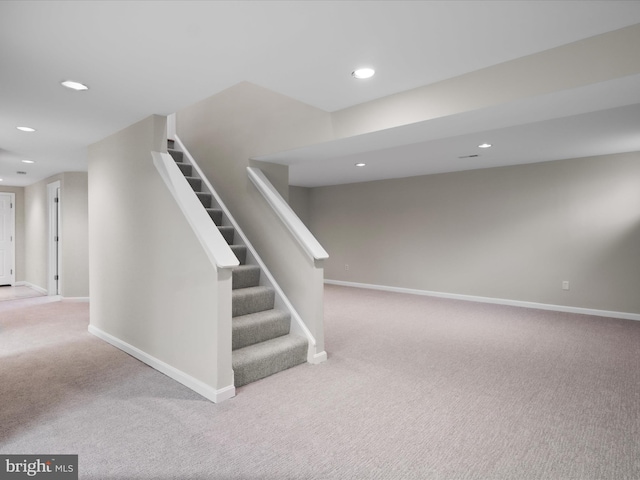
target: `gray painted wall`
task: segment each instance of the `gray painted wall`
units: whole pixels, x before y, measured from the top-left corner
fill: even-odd
[[[329,253],[324,275],[329,279],[442,292],[633,313],[640,313],[640,153],[631,153],[364,183],[310,189],[310,228]],[[562,291],[561,286],[563,280],[570,281],[570,291]]]
[[[48,215],[47,188],[48,179],[25,187],[25,254],[26,258],[25,265],[25,280],[35,286],[47,290],[48,286],[47,278],[48,272],[48,243],[47,245],[49,219]],[[53,182],[60,177],[56,176]]]
[[[306,226],[309,228],[311,212],[310,211],[310,189],[305,187],[291,186],[289,188],[289,204],[294,211]]]
[[[151,151],[166,151],[165,136],[166,121],[164,117],[153,116],[131,126],[89,147],[89,224],[91,292],[90,325],[124,342],[215,389],[233,385],[233,373],[231,367],[231,275],[227,274],[226,283],[228,290],[228,330],[222,333],[217,330],[216,317],[219,305],[218,275],[152,162]],[[226,364],[219,357],[220,345],[228,344]]]
[[[62,248],[62,272],[63,278],[61,294],[65,297],[89,297],[89,254],[88,231],[88,174],[84,172],[67,172],[62,175],[61,202],[62,229],[61,234],[63,239]]]
[[[25,214],[25,281],[44,289],[48,289],[48,250],[49,220],[47,190],[47,185],[60,180],[61,192],[61,219],[60,230],[62,241],[61,271],[62,281],[61,295],[65,297],[89,297],[88,223],[88,178],[86,172],[66,172],[25,187]]]

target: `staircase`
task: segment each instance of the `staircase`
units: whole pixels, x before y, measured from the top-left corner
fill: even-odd
[[[256,264],[247,264],[247,260],[251,260],[247,254],[247,246],[241,243],[240,235],[236,235],[234,227],[229,225],[224,211],[215,204],[215,199],[202,180],[197,175],[192,165],[187,162],[182,151],[176,150],[170,139],[168,152],[173,158],[239,261],[240,265],[232,270],[232,364],[234,372],[234,385],[238,387],[306,362],[308,345],[307,339],[290,333],[291,317],[288,311],[275,308],[275,292],[272,287],[261,282],[261,268]]]

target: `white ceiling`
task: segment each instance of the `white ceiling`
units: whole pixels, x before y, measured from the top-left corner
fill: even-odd
[[[330,112],[445,79],[640,22],[640,1],[371,1],[226,2],[222,1],[0,1],[0,177],[3,185],[27,185],[61,171],[86,170],[86,146],[152,114],[169,114],[242,81],[249,81]],[[421,174],[418,159],[428,158],[436,170],[455,153],[468,154],[478,132],[469,130],[469,115],[447,117],[440,122],[357,139],[356,144],[332,145],[336,171],[325,183],[345,183],[338,166],[350,155],[388,149],[366,157],[374,179],[400,175],[388,165],[407,164],[403,174]],[[563,110],[548,118],[528,112],[529,105],[508,105],[515,122],[501,123],[498,109],[487,109],[479,119],[503,147],[491,149],[493,164],[526,162],[533,152],[521,145],[546,131],[558,133],[559,126],[570,133],[591,125],[594,137],[602,124],[637,128],[638,109],[623,107],[640,101],[632,84],[621,98],[614,85],[601,85],[605,97],[600,106]],[[313,156],[321,157],[326,169],[327,152],[308,152],[309,158],[291,167],[293,184],[305,184],[294,177],[307,168],[313,170]],[[373,65],[379,73],[367,83],[353,80],[349,72],[361,65]],[[78,93],[63,89],[58,83],[69,78],[90,85],[90,91]],[[558,139],[549,160],[572,155]],[[593,154],[607,142],[603,139],[591,148],[582,147],[585,154]],[[478,168],[478,164],[461,163],[455,156],[455,169]],[[18,125],[30,125],[39,131],[29,134],[15,130]],[[508,142],[519,151],[518,155],[505,149]],[[24,158],[36,161],[32,166],[21,163]],[[607,109],[609,114],[586,114]],[[636,143],[630,142],[628,148],[640,150]],[[574,92],[562,101],[573,102]],[[363,181],[357,176],[348,181]]]

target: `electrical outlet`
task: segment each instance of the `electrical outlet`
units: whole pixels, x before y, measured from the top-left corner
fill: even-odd
[[[569,285],[569,281],[563,281],[562,284],[562,289],[564,290],[568,290],[570,289]]]
[[[348,271],[349,269],[349,265],[347,264],[346,263],[344,267],[345,271]]]

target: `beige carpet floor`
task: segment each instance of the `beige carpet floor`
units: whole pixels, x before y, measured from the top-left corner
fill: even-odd
[[[79,454],[80,479],[531,479],[640,479],[640,322],[329,286],[325,289],[326,343],[329,359],[325,364],[300,366],[238,389],[235,399],[216,405],[87,333],[88,304],[65,301],[51,302],[47,297],[0,303],[0,453]]]
[[[33,289],[27,286],[0,286],[0,301],[14,300],[19,299],[33,297],[44,296],[44,294]]]

